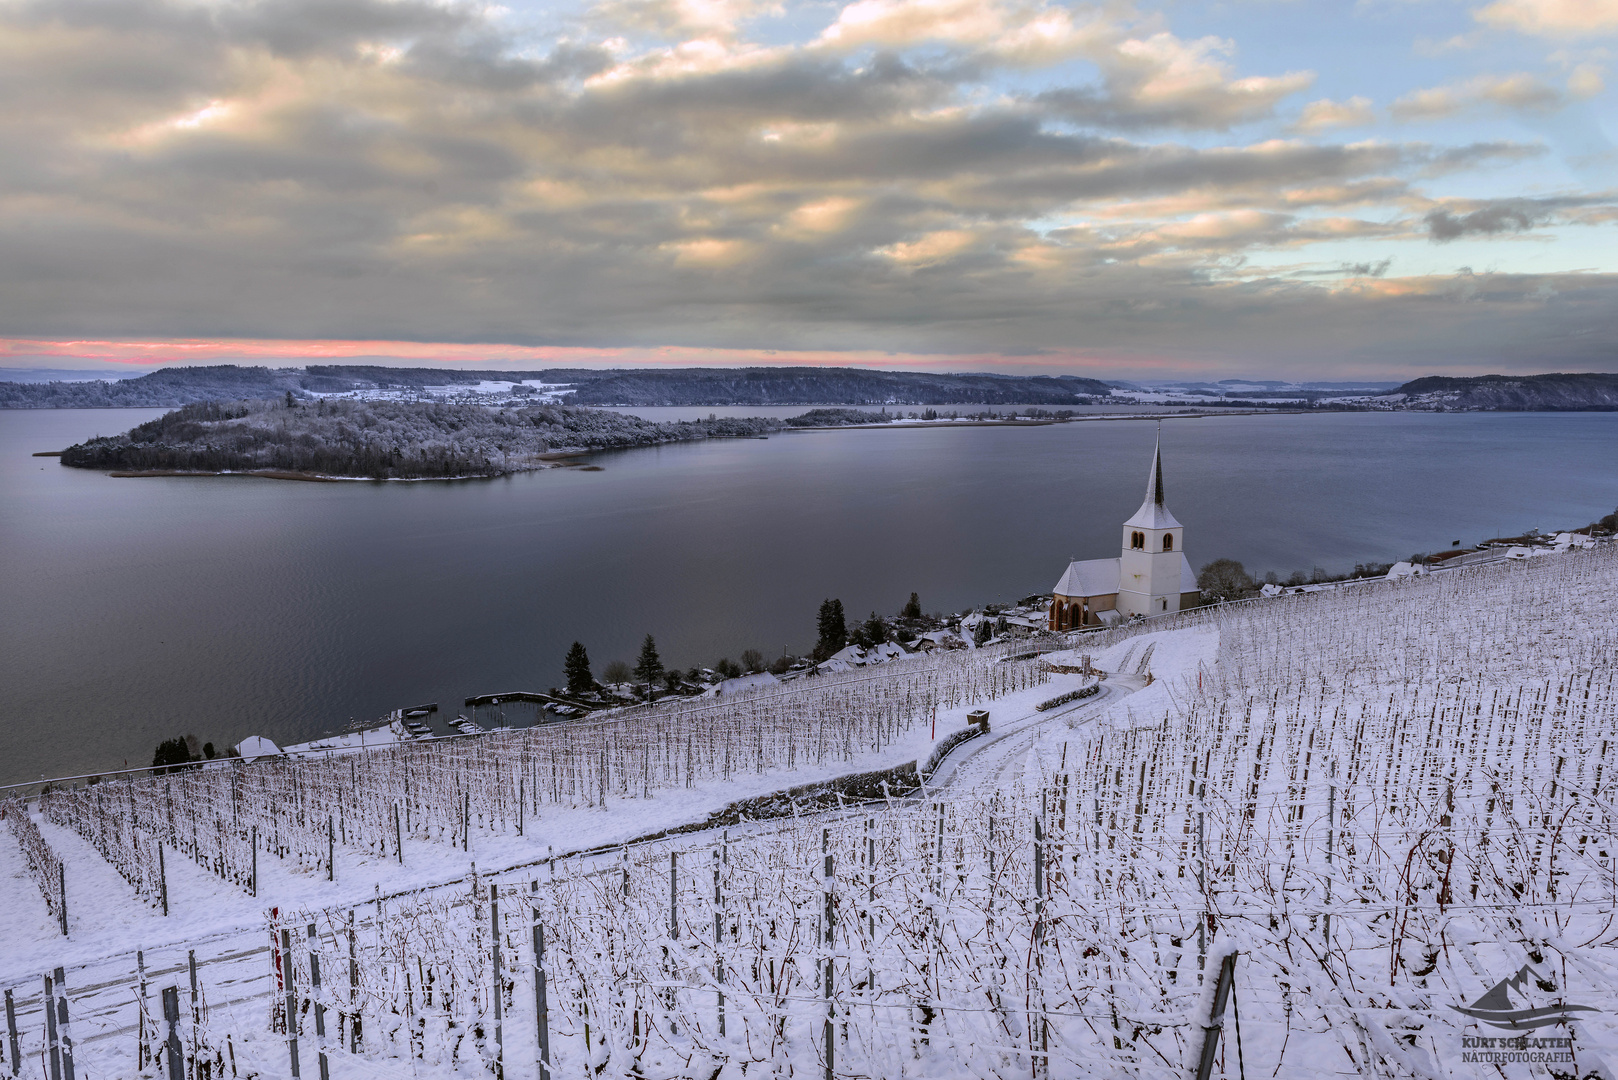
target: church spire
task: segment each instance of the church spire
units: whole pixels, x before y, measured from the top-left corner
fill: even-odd
[[[1165,529],[1181,527],[1165,505],[1161,455],[1161,425],[1159,421],[1158,439],[1154,449],[1153,461],[1149,474],[1145,498],[1139,510],[1125,523],[1125,527],[1136,528]]]
[[[1147,493],[1145,503],[1160,507],[1164,506],[1163,482],[1160,450],[1161,446],[1161,424],[1159,420],[1156,445],[1154,447],[1154,453],[1152,470],[1149,476]]]

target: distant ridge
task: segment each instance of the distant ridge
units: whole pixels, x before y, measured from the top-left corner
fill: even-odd
[[[776,367],[727,369],[701,368],[573,373],[584,376],[568,403],[583,405],[789,405],[812,404],[869,405],[1015,404],[1058,405],[1083,404],[1089,398],[1110,396],[1107,384],[1087,378],[985,374],[945,374],[877,371],[851,368]]]
[[[1618,373],[1557,373],[1521,376],[1423,377],[1399,385],[1340,382],[1285,383],[1271,380],[1229,380],[1158,385],[1103,381],[1073,376],[1024,376],[989,373],[894,372],[860,368],[778,367],[646,369],[555,368],[524,371],[313,364],[306,369],[220,365],[169,368],[131,379],[34,382],[0,381],[0,409],[176,407],[202,402],[344,394],[410,396],[417,392],[467,403],[553,403],[601,407],[1009,405],[1063,406],[1132,399],[1132,395],[1171,393],[1191,399],[1285,399],[1315,407],[1441,411],[1618,411]]]
[[[1590,373],[1554,373],[1528,376],[1487,375],[1472,377],[1430,376],[1416,379],[1388,392],[1389,396],[1402,395],[1415,406],[1445,411],[1618,411],[1618,374]]]
[[[199,402],[323,394],[436,387],[467,388],[483,383],[520,384],[527,381],[567,387],[562,398],[568,405],[625,406],[1026,404],[1031,405],[1073,405],[1112,393],[1104,382],[1079,377],[872,371],[867,369],[800,367],[698,368],[639,370],[550,369],[525,371],[407,368],[358,365],[310,365],[308,369],[222,366],[169,368],[130,380],[38,383],[0,382],[0,408],[176,407]]]

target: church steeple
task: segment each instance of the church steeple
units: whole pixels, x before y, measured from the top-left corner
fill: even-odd
[[[1161,452],[1161,424],[1148,476],[1145,497],[1139,509],[1122,527],[1122,550],[1118,558],[1072,561],[1053,590],[1048,626],[1055,631],[1100,624],[1115,625],[1119,619],[1160,615],[1197,602],[1196,580],[1184,550],[1184,528],[1166,507]]]
[[[1161,456],[1161,427],[1159,432],[1151,469],[1149,473],[1145,498],[1140,508],[1125,524],[1125,528],[1160,529],[1181,528],[1180,524],[1167,509],[1164,499]]]

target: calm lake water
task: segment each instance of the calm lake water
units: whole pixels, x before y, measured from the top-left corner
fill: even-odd
[[[148,763],[158,740],[190,731],[223,747],[253,733],[290,743],[405,705],[434,700],[451,713],[470,695],[557,685],[567,644],[583,640],[595,665],[633,657],[644,634],[655,635],[666,663],[683,667],[758,648],[768,655],[808,649],[820,600],[839,596],[851,616],[895,611],[914,589],[927,610],[956,610],[1048,590],[1070,558],[1115,555],[1121,523],[1141,500],[1156,424],[1107,419],[1058,426],[806,432],[596,455],[602,472],[562,470],[462,483],[289,483],[250,478],[113,479],[28,455],[133,426],[162,410],[0,411],[0,694],[0,783]],[[1618,506],[1618,414],[1325,414],[1168,420],[1163,426],[1166,491],[1194,566],[1228,555],[1255,571],[1349,567],[1526,529],[1581,525]]]

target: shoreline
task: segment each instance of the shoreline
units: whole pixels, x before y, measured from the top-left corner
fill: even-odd
[[[539,464],[488,475],[474,474],[451,476],[384,477],[310,473],[280,469],[218,470],[153,469],[149,470],[117,469],[103,471],[110,478],[194,477],[225,477],[240,476],[299,482],[404,482],[493,480],[525,473],[566,467],[578,471],[604,471],[604,467],[587,460],[595,454],[661,447],[672,443],[655,443],[620,447],[550,451],[530,455]],[[783,426],[770,434],[821,433],[854,430],[891,430],[981,427],[1035,427],[1084,422],[1193,419],[1244,416],[1298,415],[1314,411],[1303,409],[1222,409],[1168,413],[1093,414],[1063,417],[1023,417],[914,420],[901,418],[875,423],[797,427]],[[716,435],[696,440],[673,440],[677,442],[697,442],[711,439],[768,440],[769,435]],[[64,451],[34,452],[33,457],[61,457]]]
[[[562,468],[571,468],[581,471],[603,471],[603,467],[579,459],[593,451],[559,451],[533,455],[543,463],[527,469],[515,469],[491,476],[474,474],[450,476],[398,477],[375,477],[314,473],[280,469],[226,470],[192,470],[170,469],[135,470],[105,470],[103,474],[111,478],[198,477],[248,477],[288,481],[329,483],[352,482],[398,482],[486,480],[528,472]],[[32,454],[36,457],[60,457],[62,451]],[[84,471],[104,471],[88,468]]]
[[[782,432],[828,432],[846,430],[892,430],[949,427],[1033,427],[1085,422],[1191,419],[1231,416],[1280,415],[1301,415],[1321,410],[1291,409],[1257,409],[1249,410],[1222,409],[1216,410],[1153,414],[1096,414],[1066,417],[986,419],[956,419],[919,420],[897,419],[882,423],[795,427],[783,428]]]

